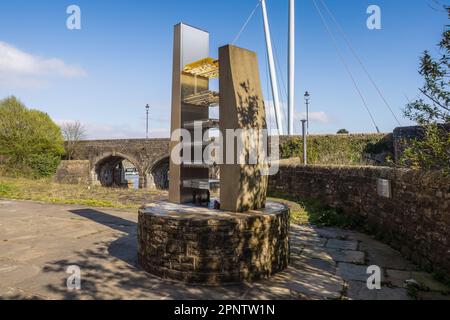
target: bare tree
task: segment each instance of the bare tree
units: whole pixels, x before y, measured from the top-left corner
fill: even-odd
[[[65,141],[66,151],[67,156],[68,160],[72,160],[73,157],[77,150],[80,141],[86,137],[86,128],[78,121],[73,122],[66,122],[61,125],[61,130]]]

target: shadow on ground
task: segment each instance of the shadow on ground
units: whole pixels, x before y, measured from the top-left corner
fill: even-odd
[[[22,203],[24,212],[33,212],[34,221],[28,218],[21,222],[15,218],[16,203],[5,205],[0,220],[4,232],[13,230],[16,238],[0,244],[0,297],[11,299],[164,299],[213,300],[246,299],[264,300],[271,299],[360,299],[375,300],[410,299],[403,284],[409,279],[415,279],[427,284],[429,291],[417,297],[422,299],[450,298],[445,293],[449,290],[433,280],[430,274],[419,271],[396,251],[369,236],[356,232],[334,228],[320,228],[292,225],[290,234],[291,250],[291,263],[289,268],[269,279],[238,285],[214,287],[196,286],[163,280],[141,270],[137,264],[136,217],[133,213],[110,213],[89,209],[77,209],[32,203]],[[368,265],[379,265],[383,271],[382,290],[371,291],[366,287]],[[65,272],[72,264],[81,268],[81,291],[68,291],[66,281],[70,275]],[[35,242],[30,250],[29,238]],[[8,215],[7,207],[12,210]]]
[[[199,286],[186,286],[180,283],[166,281],[151,275],[140,269],[137,263],[137,242],[136,237],[137,223],[99,211],[90,209],[69,211],[72,213],[108,227],[117,231],[121,236],[115,240],[97,242],[91,249],[76,252],[75,256],[69,260],[65,259],[51,262],[44,267],[44,272],[65,274],[59,285],[50,284],[46,288],[57,296],[66,299],[197,299],[201,298],[220,299],[237,298],[245,293],[246,285],[236,286],[211,288]],[[80,266],[82,276],[82,289],[78,291],[68,291],[66,286],[67,268],[72,265]],[[210,294],[214,290],[217,294]]]

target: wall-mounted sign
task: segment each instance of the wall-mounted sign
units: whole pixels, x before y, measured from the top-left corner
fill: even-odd
[[[380,197],[389,198],[389,199],[392,198],[392,192],[391,181],[386,179],[378,179],[377,182],[377,192]]]

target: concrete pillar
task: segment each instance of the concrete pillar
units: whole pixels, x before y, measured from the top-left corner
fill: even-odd
[[[224,145],[223,159],[225,163],[227,156],[227,146],[232,143],[236,143],[235,139],[228,139],[226,135],[226,129],[267,129],[264,100],[261,87],[257,57],[255,52],[233,46],[227,45],[219,49],[220,71],[220,129],[222,134]],[[242,212],[265,207],[268,178],[264,174],[262,165],[238,164],[236,157],[234,164],[227,163],[220,166],[221,181],[220,186],[220,195],[221,209],[234,212]],[[247,157],[250,151],[249,145],[255,141],[244,135],[242,156]],[[236,156],[236,146],[234,150]]]

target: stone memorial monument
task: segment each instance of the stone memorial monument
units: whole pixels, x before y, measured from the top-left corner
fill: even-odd
[[[250,134],[266,130],[265,110],[256,53],[229,44],[218,49],[218,59],[209,58],[209,33],[182,23],[175,26],[174,35],[171,137],[170,149],[171,153],[169,180],[169,202],[152,203],[142,207],[139,212],[138,231],[138,257],[140,265],[150,273],[168,279],[212,285],[250,281],[270,276],[287,267],[289,260],[289,209],[283,205],[266,201],[268,163],[262,160],[267,149],[259,136]],[[210,110],[214,107],[219,107],[219,119],[210,119]],[[220,178],[210,179],[213,167],[220,168]],[[219,139],[211,139],[209,133],[212,128],[219,129]],[[219,92],[211,90],[211,79],[218,79]],[[212,194],[220,194],[218,199],[212,199]]]

